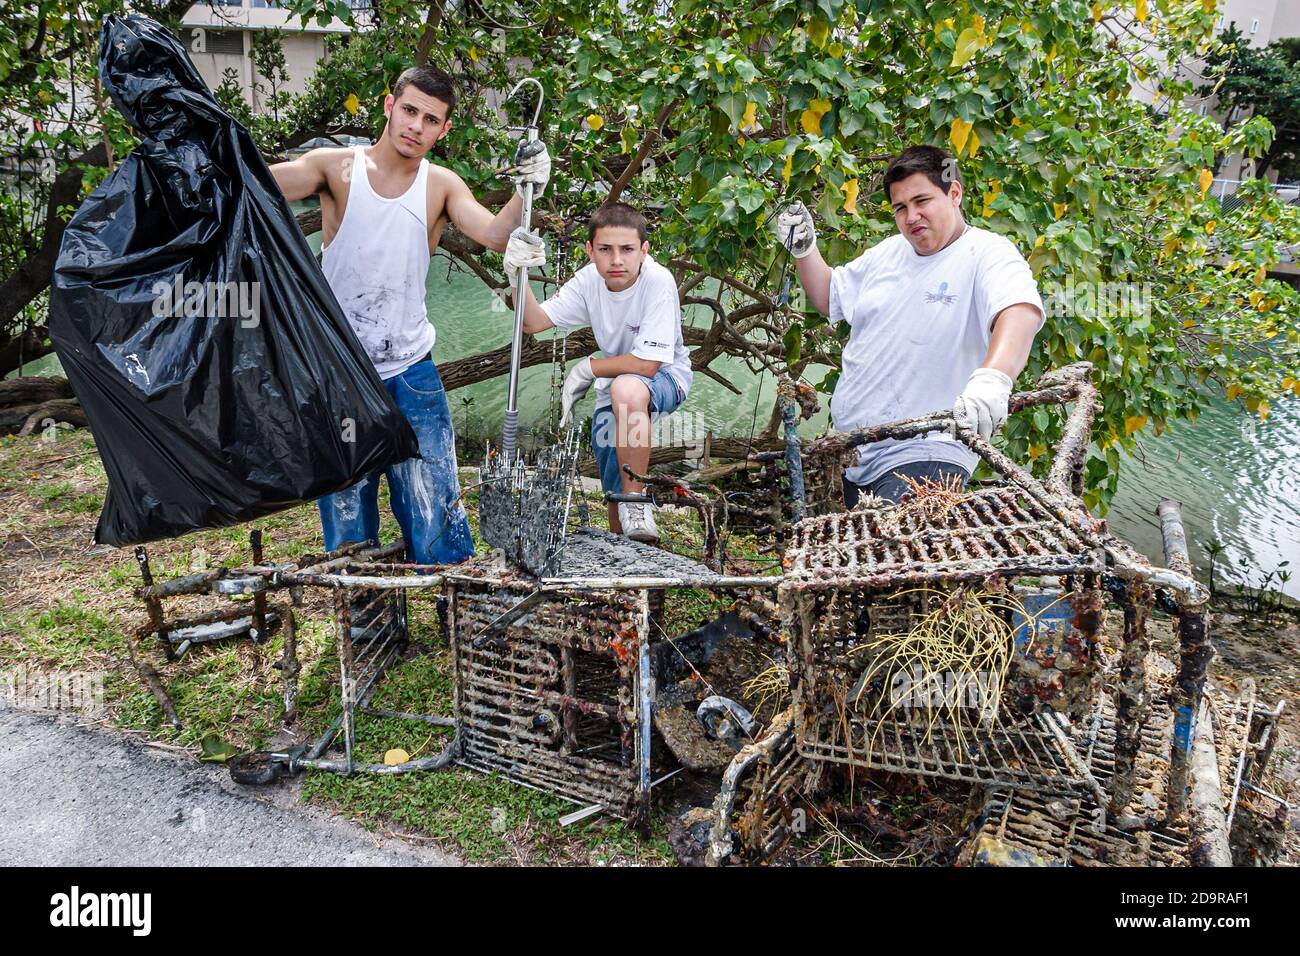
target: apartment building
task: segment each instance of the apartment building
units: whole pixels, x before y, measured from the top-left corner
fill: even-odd
[[[303,91],[319,60],[326,55],[326,37],[350,32],[349,26],[337,18],[322,26],[311,20],[304,26],[299,18],[280,8],[279,0],[227,0],[219,4],[198,3],[191,7],[181,19],[180,37],[202,78],[212,89],[219,85],[228,69],[235,70],[246,99],[254,109],[262,109],[259,91],[266,88],[249,55],[254,38],[259,31],[278,28],[283,30],[282,43],[289,80],[281,89],[293,93]],[[361,15],[370,9],[370,0],[350,0],[350,6]]]
[[[1300,36],[1300,0],[1220,0],[1220,14],[1215,28],[1219,31],[1225,31],[1233,25],[1247,37],[1252,46],[1262,48],[1279,39]],[[1237,110],[1229,117],[1219,107],[1217,97],[1211,95],[1204,97],[1194,97],[1187,102],[1189,106],[1205,115],[1211,115],[1220,120],[1241,120],[1242,116]],[[1249,170],[1242,156],[1227,157],[1217,174],[1225,180],[1240,180]],[[1204,63],[1196,62],[1180,70],[1180,76],[1197,80],[1203,71]]]

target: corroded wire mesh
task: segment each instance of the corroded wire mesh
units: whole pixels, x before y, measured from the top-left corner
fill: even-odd
[[[973,491],[952,502],[941,514],[929,515],[885,503],[877,505],[864,504],[850,512],[806,519],[796,526],[788,555],[790,566],[787,576],[794,586],[899,586],[926,581],[976,579],[993,574],[1072,574],[1102,570],[1102,554],[1025,493],[1010,486]]]
[[[752,534],[760,540],[785,543],[791,535],[793,503],[787,466],[784,457],[776,454],[759,455],[759,467],[734,471],[713,483],[723,492],[728,504],[728,531]],[[844,455],[806,452],[802,456],[805,492],[805,516],[819,516],[844,511],[843,483]]]
[[[458,717],[463,748],[460,762],[484,772],[496,771],[517,782],[585,804],[598,803],[616,811],[627,806],[638,790],[635,756],[635,670],[637,649],[636,596],[625,592],[604,592],[577,597],[550,595],[505,629],[501,640],[479,641],[489,624],[525,597],[528,589],[495,584],[491,588],[459,583],[453,590],[453,645]]]
[[[807,758],[863,768],[944,778],[988,785],[1072,794],[1088,792],[1095,787],[1073,744],[1035,708],[1026,714],[1006,704],[1003,682],[1016,675],[1019,659],[1011,647],[1011,622],[1007,622],[1004,670],[923,674],[904,658],[882,667],[879,660],[953,592],[930,588],[907,588],[885,592],[825,587],[786,594],[793,599],[791,672],[797,711],[796,734],[798,751]],[[967,639],[959,630],[949,637],[956,645]]]
[[[973,834],[965,852],[976,862],[997,862],[1005,850],[1016,850],[1049,864],[1070,865],[1187,866],[1186,832],[1180,828],[1132,832],[1119,829],[1112,818],[1099,830],[1100,817],[1096,803],[1089,795],[1065,800],[1040,794],[1002,790],[993,793],[984,809],[982,825]],[[1144,815],[1159,819],[1164,816],[1173,713],[1165,706],[1156,709],[1142,728],[1135,765],[1135,795]],[[1081,753],[1104,786],[1115,768],[1116,712],[1109,695],[1103,695],[1099,728],[1092,734],[1085,725],[1076,736]],[[1155,667],[1148,667],[1148,692],[1157,697],[1169,693],[1168,679]],[[974,859],[982,851],[985,859]]]
[[[480,507],[480,532],[487,543],[502,550],[508,559],[541,578],[560,574],[580,440],[578,428],[568,429],[563,442],[542,449],[530,465],[521,454],[508,461],[501,455],[490,455],[481,472]]]

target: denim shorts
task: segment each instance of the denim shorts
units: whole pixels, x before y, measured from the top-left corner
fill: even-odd
[[[622,491],[622,479],[616,453],[616,426],[612,405],[603,405],[594,410],[591,422],[591,441],[600,472],[603,491],[617,493]],[[661,416],[670,414],[678,408],[684,398],[679,385],[666,368],[660,368],[653,377],[631,375],[645,383],[650,393],[650,410],[652,423]]]

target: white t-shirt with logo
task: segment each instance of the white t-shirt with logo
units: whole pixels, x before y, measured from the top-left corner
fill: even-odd
[[[610,292],[593,262],[584,266],[541,306],[556,328],[567,331],[587,326],[592,328],[597,345],[607,357],[630,354],[639,358],[662,363],[677,384],[684,400],[693,379],[689,355],[683,343],[681,311],[676,283],[671,272],[647,256],[642,263],[640,274],[631,286],[619,292]],[[596,378],[596,408],[611,404],[609,390],[612,378]]]
[[[932,256],[919,256],[901,233],[879,242],[854,261],[832,270],[828,319],[849,321],[852,333],[842,352],[842,368],[831,402],[833,425],[840,432],[950,409],[973,371],[982,365],[990,343],[993,321],[1004,308],[1020,303],[1032,304],[1043,314],[1043,307],[1030,266],[1009,239],[975,227]],[[980,459],[968,447],[937,431],[912,439],[888,440],[860,447],[859,465],[845,471],[849,480],[865,485],[906,462],[942,460],[972,471]]]

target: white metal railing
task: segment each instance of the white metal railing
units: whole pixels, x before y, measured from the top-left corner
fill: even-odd
[[[1221,200],[1234,195],[1243,183],[1249,180],[1214,178],[1211,188],[1210,194]],[[1294,201],[1300,198],[1300,183],[1275,183],[1270,185],[1274,191],[1278,192],[1284,201]]]

